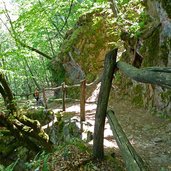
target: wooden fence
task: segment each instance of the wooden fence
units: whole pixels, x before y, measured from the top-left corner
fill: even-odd
[[[154,67],[148,68],[138,69],[124,62],[116,62],[117,53],[117,49],[114,49],[108,53],[105,58],[104,70],[102,78],[100,91],[97,106],[95,120],[94,134],[93,153],[94,157],[99,159],[103,159],[104,155],[103,139],[104,135],[104,128],[106,115],[108,117],[111,128],[114,136],[120,149],[122,155],[126,165],[127,171],[144,171],[149,169],[146,164],[136,152],[132,146],[129,142],[125,134],[115,116],[113,111],[107,112],[108,101],[109,97],[110,90],[112,86],[112,79],[115,73],[119,69],[126,75],[132,79],[138,81],[138,82],[154,84],[167,88],[171,88],[171,68],[164,68]]]
[[[67,89],[74,88],[80,88],[80,99],[76,100],[80,102],[80,119],[81,121],[85,121],[85,112],[86,96],[87,92],[86,91],[88,87],[90,88],[92,87],[101,81],[101,77],[98,78],[98,79],[91,83],[87,84],[85,79],[84,81],[83,79],[80,83],[80,84],[71,85],[67,85],[64,83],[60,84],[62,85],[54,88],[44,88],[42,92],[43,92],[43,99],[45,106],[46,109],[48,106],[47,104],[46,91],[49,90],[53,91],[60,90],[62,91],[62,111],[66,111],[66,99],[67,101],[66,95]]]

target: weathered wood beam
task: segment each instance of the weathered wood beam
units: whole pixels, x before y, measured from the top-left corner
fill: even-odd
[[[64,112],[66,109],[66,99],[65,101],[66,97],[66,86],[64,81],[62,84],[62,108]]]
[[[124,62],[119,61],[117,64],[117,67],[126,75],[132,79],[139,82],[146,83],[154,84],[167,88],[171,88],[171,68],[166,68],[152,67],[148,68],[138,69]]]
[[[104,135],[104,130],[105,120],[107,109],[108,102],[110,90],[112,85],[112,82],[114,71],[116,67],[116,61],[117,53],[117,49],[114,49],[108,53],[105,58],[104,64],[104,68],[101,85],[98,101],[95,118],[94,138],[93,143],[93,154],[95,158],[99,159],[103,159],[104,155],[103,141]]]
[[[86,95],[86,80],[82,80],[81,83],[80,90],[81,88],[80,92],[81,90],[80,97],[80,117],[81,121],[85,121],[85,109]]]
[[[111,110],[110,109],[107,113],[107,117],[111,128],[115,139],[116,139],[118,145],[121,152],[123,158],[125,162],[127,170],[130,171],[147,171],[148,169],[147,165],[145,163],[142,159],[137,153],[130,143],[121,127],[113,111]]]

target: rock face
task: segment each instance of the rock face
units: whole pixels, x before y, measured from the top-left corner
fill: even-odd
[[[149,28],[149,31],[145,31],[143,35],[142,36],[142,46],[140,50],[140,52],[144,58],[143,59],[142,66],[144,67],[155,66],[167,67],[171,67],[171,1],[159,0],[147,0],[146,3],[146,7],[150,20],[148,25],[146,26],[151,26],[151,28]],[[151,106],[157,107],[156,108],[160,111],[164,112],[167,114],[171,115],[171,90],[168,90],[161,87],[155,86],[149,86],[147,87],[146,88],[146,97],[149,97],[148,92],[151,91]]]
[[[111,42],[120,37],[113,34],[113,27],[109,21],[105,18],[111,19],[111,13],[108,13],[106,9],[98,8],[90,12],[85,14],[80,17],[76,24],[74,28],[66,33],[65,39],[61,47],[61,51],[58,55],[56,59],[53,60],[52,65],[53,69],[59,73],[60,72],[66,73],[59,76],[58,80],[66,81],[66,83],[74,84],[85,78],[89,82],[93,81],[99,73],[103,68],[103,64],[106,53],[114,46]],[[59,63],[60,60],[60,65]]]
[[[146,12],[148,16],[146,25],[141,36],[138,41],[134,39],[126,39],[125,33],[121,37],[125,42],[125,48],[128,50],[122,55],[127,57],[127,62],[130,62],[137,67],[151,67],[155,66],[166,67],[171,67],[171,1],[160,0],[145,0],[144,3],[146,8]],[[138,84],[134,82],[128,82],[128,94],[131,95],[132,101],[136,104],[157,109],[157,111],[161,112],[165,114],[171,115],[171,90],[166,89],[161,87],[147,84]],[[136,43],[136,53],[130,50],[133,46],[134,48]],[[129,42],[133,42],[133,45],[129,43]]]

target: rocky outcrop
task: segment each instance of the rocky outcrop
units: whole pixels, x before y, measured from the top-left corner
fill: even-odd
[[[61,50],[57,57],[53,60],[52,64],[52,68],[58,73],[60,78],[56,78],[59,80],[61,79],[68,83],[73,84],[80,82],[80,80],[85,78],[89,82],[93,81],[99,73],[103,68],[105,54],[115,45],[111,42],[116,42],[115,39],[117,40],[120,37],[118,35],[114,35],[113,28],[112,24],[108,21],[112,17],[111,13],[107,12],[107,9],[97,8],[90,12],[85,14],[81,16],[75,25],[75,27],[67,32],[63,43],[61,46]],[[60,60],[60,66],[58,65]],[[66,73],[61,75],[61,73]]]
[[[127,58],[127,62],[132,61],[132,64],[139,62],[136,67],[150,67],[154,66],[167,67],[171,67],[171,1],[159,0],[145,0],[144,3],[146,8],[146,12],[148,16],[144,30],[143,29],[142,34],[138,40],[128,38],[128,40],[134,43],[132,45],[125,41],[127,52],[124,54]],[[146,106],[157,109],[156,110],[165,114],[171,115],[171,90],[157,86],[151,85],[138,84],[134,82],[132,83],[129,82],[131,85],[128,91],[131,96],[132,100],[137,104],[144,106]],[[133,49],[131,52],[131,48],[136,46],[136,54]]]
[[[142,65],[145,66],[158,66],[171,67],[171,1],[159,0],[147,0],[146,4],[147,10],[148,16],[149,14],[150,21],[148,26],[151,26],[151,23],[153,23],[153,27],[148,29],[152,31],[147,37],[142,37],[143,44],[141,49],[141,53],[144,57]],[[152,106],[156,107],[158,110],[170,115],[171,115],[171,90],[168,90],[164,88],[158,86],[154,86],[153,89],[153,102]],[[145,31],[145,33],[143,36],[147,33]]]

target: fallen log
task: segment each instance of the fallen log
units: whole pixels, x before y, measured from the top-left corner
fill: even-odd
[[[7,128],[11,133],[21,144],[21,145],[26,147],[34,151],[40,151],[40,149],[46,150],[47,151],[51,151],[52,149],[52,144],[49,140],[49,136],[45,133],[43,129],[41,129],[40,124],[38,121],[33,121],[30,119],[26,117],[21,117],[17,119],[17,117],[6,117],[4,113],[0,112],[0,124],[1,124]]]
[[[111,110],[110,109],[107,113],[107,117],[111,128],[114,136],[121,152],[123,158],[126,165],[126,169],[129,171],[145,171],[149,170],[146,163],[143,160],[137,153],[133,147],[130,143],[121,127],[113,111]]]

